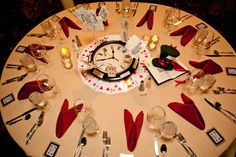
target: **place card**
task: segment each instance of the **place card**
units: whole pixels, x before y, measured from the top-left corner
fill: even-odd
[[[60,17],[56,15],[53,15],[51,19],[52,19],[52,21],[56,23],[57,22],[60,20]]]
[[[1,99],[1,102],[3,107],[9,104],[15,100],[13,93],[10,93],[10,94]]]
[[[155,12],[157,10],[157,6],[155,5],[150,5],[149,10],[150,10]]]
[[[210,136],[210,139],[215,143],[213,144],[217,145],[223,142],[224,140],[224,139],[220,133],[214,128],[210,129],[210,130],[206,132],[208,136],[209,138]]]
[[[231,75],[236,76],[236,68],[228,67],[226,67],[226,69],[227,75]]]
[[[24,52],[26,47],[21,45],[20,45],[16,48],[16,52],[23,53]]]
[[[200,23],[196,25],[197,29],[206,28],[207,28],[207,25],[206,24],[201,22],[202,23]]]
[[[53,142],[50,142],[50,143],[47,148],[44,154],[46,157],[54,157],[55,156],[57,151],[58,151],[60,145]]]

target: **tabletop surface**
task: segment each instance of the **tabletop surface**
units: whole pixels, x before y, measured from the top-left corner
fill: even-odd
[[[55,98],[49,100],[50,108],[46,111],[44,123],[36,132],[30,144],[25,145],[26,140],[25,136],[35,122],[41,111],[34,111],[29,120],[20,122],[10,126],[6,125],[10,134],[29,156],[42,156],[51,141],[60,145],[58,150],[56,156],[73,156],[80,134],[82,130],[81,123],[76,119],[69,128],[62,138],[57,138],[55,133],[57,118],[64,100],[68,99],[69,103],[69,107],[73,107],[74,103],[77,98],[83,98],[89,100],[93,108],[94,116],[98,123],[100,132],[93,136],[86,135],[88,141],[86,146],[84,147],[82,156],[102,156],[102,131],[107,130],[112,139],[112,143],[109,152],[109,156],[119,156],[120,153],[132,153],[136,156],[154,156],[154,150],[152,137],[159,132],[148,129],[147,125],[146,114],[153,106],[157,105],[161,106],[165,109],[167,119],[176,123],[178,131],[182,133],[193,150],[199,157],[212,156],[219,156],[230,144],[236,138],[236,125],[231,121],[208,105],[203,99],[206,98],[220,102],[226,108],[236,114],[236,109],[233,104],[236,100],[235,94],[225,94],[215,95],[210,89],[207,93],[188,95],[195,103],[202,115],[205,122],[205,130],[200,130],[171,110],[167,105],[171,102],[182,102],[181,97],[183,90],[181,86],[175,86],[175,82],[172,80],[160,85],[156,85],[153,81],[151,92],[144,96],[140,96],[136,87],[127,92],[116,94],[107,94],[95,91],[89,87],[84,83],[79,75],[77,66],[78,62],[77,54],[78,56],[85,46],[93,41],[93,32],[83,27],[82,30],[69,29],[70,36],[67,38],[67,42],[61,45],[57,45],[47,53],[47,57],[52,65],[41,71],[51,76],[55,79],[59,91]],[[146,3],[139,3],[138,9],[135,17],[130,20],[135,25],[129,31],[129,36],[136,35],[141,39],[144,34],[152,35],[156,33],[159,37],[159,42],[157,46],[157,51],[150,52],[151,56],[155,57],[159,54],[160,46],[163,44],[176,46],[181,54],[178,58],[190,71],[194,68],[189,65],[189,60],[202,61],[207,59],[211,59],[221,65],[223,72],[214,75],[217,81],[213,87],[222,86],[228,88],[236,88],[235,76],[229,76],[226,72],[226,67],[236,67],[235,57],[218,57],[210,58],[203,55],[197,57],[190,43],[185,46],[180,45],[180,37],[171,37],[163,27],[162,23],[164,14],[167,6],[157,5],[157,10],[154,14],[154,22],[152,30],[149,30],[145,24],[141,27],[135,26],[142,17],[151,4]],[[124,109],[128,109],[135,118],[140,111],[144,111],[144,119],[142,128],[136,148],[133,152],[129,152],[127,148],[123,115]],[[104,31],[95,32],[95,38],[102,37],[108,35],[117,35],[121,34],[120,17],[115,11],[115,3],[109,2],[105,2],[109,13],[108,20],[109,24]],[[16,100],[8,105],[0,107],[4,123],[34,106],[27,100]],[[15,82],[1,86],[0,93],[1,99],[11,93],[16,97],[19,90],[25,83],[36,79],[37,75],[29,73],[27,77],[20,82]],[[176,139],[168,140],[159,138],[160,145],[164,143],[167,145],[168,149],[166,156],[187,156],[185,151]],[[18,44],[8,59],[7,63],[19,64],[19,60],[23,53],[16,52],[16,48],[20,45],[26,46],[35,41],[46,42],[45,38],[38,38],[25,36]],[[61,62],[61,57],[59,53],[62,47],[67,47],[70,49],[71,57],[74,67],[69,70],[65,69]],[[234,51],[225,39],[209,25],[205,23],[209,29],[213,30],[216,36],[220,36],[220,42],[212,46],[210,51],[216,50],[221,51]],[[224,137],[224,142],[216,146],[205,133],[212,128],[216,128],[219,133]],[[1,82],[13,77],[25,73],[24,70],[14,70],[5,68],[2,73]],[[83,25],[68,9],[56,14],[61,18],[65,16],[76,22],[79,26]],[[180,28],[186,25],[191,25],[193,26],[204,21],[193,16],[176,27]],[[83,45],[78,52],[75,52],[71,40],[78,34]],[[28,33],[43,33],[42,27],[39,24]],[[91,9],[96,9],[98,5],[97,3],[90,3]],[[181,10],[181,15],[188,14]],[[55,44],[52,42],[44,44]],[[43,64],[38,62],[36,64]]]

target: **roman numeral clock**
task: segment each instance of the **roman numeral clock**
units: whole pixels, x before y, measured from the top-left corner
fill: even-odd
[[[88,61],[95,66],[94,67],[94,68],[90,70],[91,74],[92,74],[97,77],[107,81],[118,81],[126,78],[130,76],[137,68],[139,63],[139,59],[132,57],[131,53],[125,46],[126,43],[118,40],[113,40],[111,41],[106,41],[97,46],[92,52],[90,56]]]

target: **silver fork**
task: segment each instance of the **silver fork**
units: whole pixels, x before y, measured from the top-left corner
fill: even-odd
[[[43,111],[42,111],[37,120],[33,126],[27,134],[26,136],[27,140],[26,141],[26,145],[30,143],[33,136],[37,129],[43,124],[44,116],[45,112]]]
[[[178,133],[176,136],[179,142],[183,147],[185,150],[190,156],[191,157],[196,157],[196,155],[187,143],[186,140],[181,133]]]
[[[105,144],[105,149],[106,147],[105,152],[105,157],[108,157],[108,152],[111,145],[111,137],[108,137]]]
[[[107,155],[105,153],[106,149],[106,145],[108,137],[107,132],[108,131],[103,131],[102,141],[103,143],[103,155],[101,156],[106,157],[105,155]]]

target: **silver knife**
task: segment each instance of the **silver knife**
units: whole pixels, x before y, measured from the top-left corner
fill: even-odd
[[[158,157],[159,157],[159,152],[158,139],[157,141],[158,138],[156,134],[153,139],[154,140],[153,143],[154,141],[154,146],[155,156]]]
[[[236,55],[232,54],[233,55],[228,54],[230,55],[226,55],[212,54],[206,54],[206,56],[211,57],[229,57],[236,56]]]

